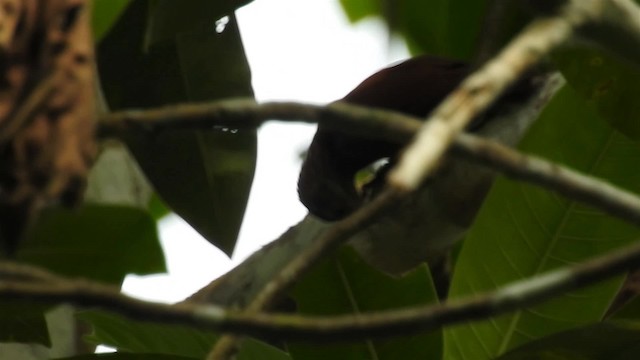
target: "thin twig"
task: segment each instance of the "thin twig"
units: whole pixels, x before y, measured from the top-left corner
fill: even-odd
[[[341,316],[321,317],[275,314],[236,312],[215,306],[183,303],[176,305],[167,305],[139,300],[122,294],[115,288],[79,280],[67,280],[61,283],[43,284],[0,280],[0,298],[10,300],[27,300],[48,303],[70,303],[83,307],[97,307],[123,315],[132,319],[186,325],[209,330],[256,336],[265,336],[289,340],[342,341],[381,337],[407,335],[433,330],[447,325],[495,316],[517,309],[536,304],[559,294],[587,286],[637,266],[640,262],[640,244],[634,244],[575,266],[558,269],[532,278],[507,285],[495,291],[447,302],[439,305],[415,307],[389,311]]]
[[[336,223],[324,233],[309,247],[287,265],[256,297],[246,309],[248,311],[257,311],[267,308],[277,301],[280,294],[290,288],[299,277],[299,275],[314,266],[317,261],[346,241],[356,233],[374,222],[398,200],[398,193],[391,189],[385,189],[372,201],[366,204],[346,218]]]

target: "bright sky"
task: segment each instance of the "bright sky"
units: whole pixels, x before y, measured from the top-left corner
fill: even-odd
[[[388,36],[383,26],[374,19],[351,26],[339,6],[338,0],[256,0],[237,12],[245,49],[252,70],[254,90],[259,101],[274,100],[289,100],[319,103],[326,103],[342,97],[366,77],[393,61],[408,56],[400,45],[393,48],[394,57],[390,56]],[[305,215],[307,210],[298,202],[296,190],[297,177],[300,166],[299,153],[308,147],[316,126],[297,124],[270,122],[260,128],[257,169],[246,215],[234,256],[231,260],[204,240],[182,220],[173,214],[160,222],[160,235],[166,256],[169,274],[143,277],[128,276],[122,289],[129,294],[151,300],[173,302],[181,300],[226,272],[260,247],[276,238]]]

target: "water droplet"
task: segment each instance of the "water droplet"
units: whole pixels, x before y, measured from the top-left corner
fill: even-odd
[[[228,16],[224,16],[216,21],[215,24],[215,31],[218,33],[222,33],[225,29],[227,25],[229,22],[229,18]]]

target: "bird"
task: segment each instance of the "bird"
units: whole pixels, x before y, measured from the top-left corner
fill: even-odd
[[[445,264],[448,251],[464,237],[492,184],[495,174],[482,166],[458,159],[447,158],[416,194],[407,198],[399,207],[353,237],[349,242],[366,261],[384,271],[393,274],[401,274],[424,262],[433,267]],[[307,208],[310,214],[321,221],[332,222],[343,219],[371,199],[372,194],[381,188],[387,170],[394,165],[404,145],[342,132],[320,123],[307,152],[298,180],[298,192],[300,200]],[[338,102],[389,110],[425,119],[443,99],[459,86],[476,67],[465,62],[427,55],[421,55],[383,69],[367,78]],[[512,146],[516,144],[535,120],[550,97],[564,83],[559,75],[545,69],[534,69],[523,76],[510,87],[486,110],[472,120],[465,131]],[[387,159],[388,163],[375,171],[373,180],[363,188],[356,185],[355,174],[382,159]]]
[[[372,198],[384,185],[385,171],[393,166],[404,145],[341,132],[320,123],[303,162],[298,181],[299,198],[309,211],[306,216],[277,239],[255,253],[239,266],[190,297],[185,301],[211,303],[230,306],[246,306],[294,258],[332,227],[333,223],[345,218]],[[448,286],[450,249],[464,237],[492,183],[495,174],[482,166],[455,158],[446,160],[416,193],[408,197],[392,211],[380,217],[375,223],[352,236],[346,245],[354,248],[367,263],[390,275],[401,275],[427,262],[439,294],[444,297]],[[421,55],[390,66],[372,75],[338,101],[388,110],[424,118],[476,68],[464,62],[427,55]],[[490,107],[471,122],[466,131],[509,145],[515,145],[534,121],[555,92],[564,84],[564,80],[557,72],[536,69],[524,76],[512,86]],[[373,179],[361,189],[355,185],[356,174],[377,160],[388,158],[388,163],[375,171]]]

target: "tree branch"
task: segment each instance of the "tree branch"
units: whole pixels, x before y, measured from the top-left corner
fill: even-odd
[[[321,122],[332,128],[369,137],[404,143],[408,141],[420,124],[416,119],[397,112],[379,109],[375,109],[343,103],[333,103],[325,106],[288,102],[270,102],[259,104],[254,99],[233,99],[203,103],[193,103],[174,105],[148,110],[128,110],[106,114],[100,118],[98,132],[100,137],[118,136],[133,130],[156,132],[178,129],[210,129],[216,127],[225,128],[254,128],[269,120],[315,123]],[[386,131],[393,131],[388,135]]]
[[[421,127],[421,119],[394,112],[338,103],[326,106],[308,105],[297,103],[272,103],[258,104],[253,101],[231,100],[203,104],[181,105],[146,111],[128,111],[110,114],[103,117],[102,126],[106,133],[112,133],[138,127],[154,131],[178,128],[210,128],[214,126],[222,126],[242,128],[256,126],[262,122],[274,117],[286,121],[321,121],[330,126],[366,136],[402,143],[408,141]],[[631,193],[613,186],[606,182],[536,157],[523,155],[503,145],[468,134],[461,134],[455,138],[452,147],[455,155],[461,155],[472,159],[512,177],[540,185],[573,199],[581,201],[635,224],[640,224],[640,198]]]
[[[446,325],[495,316],[549,299],[558,294],[589,285],[637,266],[640,262],[640,244],[635,244],[593,259],[579,265],[559,269],[532,278],[507,285],[500,289],[468,298],[450,301],[439,305],[414,307],[405,309],[355,315],[322,317],[240,312],[225,309],[217,306],[188,304],[167,305],[139,300],[122,294],[116,288],[81,280],[65,280],[52,283],[28,283],[0,280],[0,297],[9,300],[27,300],[48,303],[70,303],[83,307],[97,307],[114,312],[132,319],[185,325],[202,329],[248,335],[276,337],[282,339],[324,341],[342,341],[413,334],[433,330]],[[20,269],[12,268],[0,261],[0,273],[12,273],[13,278],[24,275],[25,266]],[[42,272],[41,268],[27,271],[25,273]]]
[[[57,276],[46,270],[31,266],[9,261],[2,261],[0,264],[0,280],[22,281],[27,282],[38,282],[53,283],[66,281],[65,279]]]
[[[480,138],[465,134],[461,134],[456,139],[453,147],[454,153],[467,157],[501,172],[512,178],[536,184],[559,193],[573,200],[579,201],[599,209],[611,215],[625,220],[640,227],[640,198],[635,194],[619,188],[605,181],[583,174],[564,166],[534,156],[522,154],[498,143],[484,140]]]

